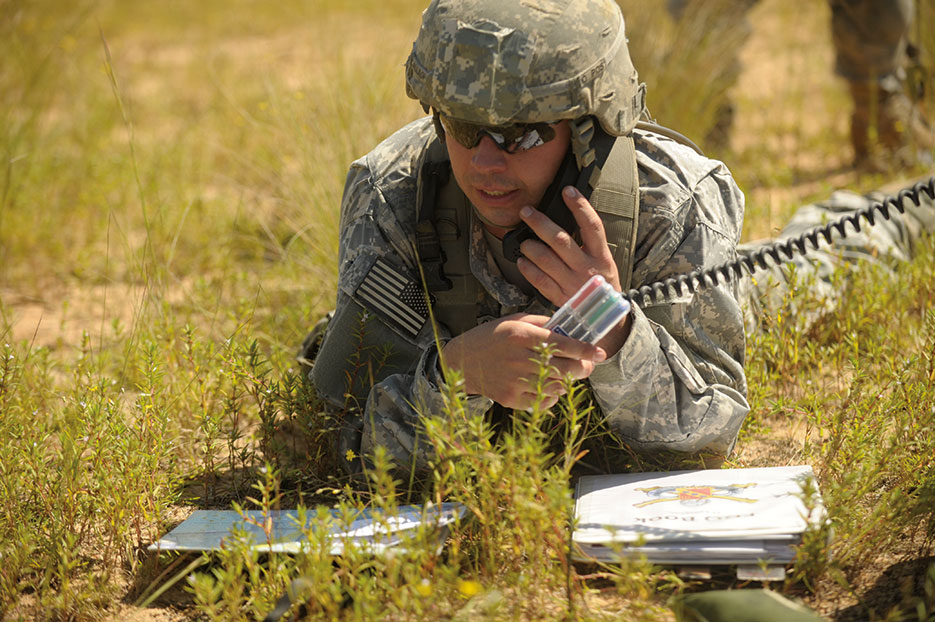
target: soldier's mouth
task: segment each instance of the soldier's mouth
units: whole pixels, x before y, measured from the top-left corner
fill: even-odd
[[[514,194],[517,190],[505,190],[483,189],[478,188],[477,191],[484,198],[496,200]]]

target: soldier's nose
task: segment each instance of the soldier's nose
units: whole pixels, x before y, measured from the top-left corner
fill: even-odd
[[[484,136],[472,151],[472,155],[471,162],[475,169],[481,172],[497,172],[506,169],[507,154],[499,148],[492,138],[488,136]]]

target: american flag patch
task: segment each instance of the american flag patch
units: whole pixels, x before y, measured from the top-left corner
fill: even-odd
[[[356,290],[356,296],[366,307],[382,316],[414,339],[424,325],[429,314],[425,293],[418,283],[408,278],[379,257]]]

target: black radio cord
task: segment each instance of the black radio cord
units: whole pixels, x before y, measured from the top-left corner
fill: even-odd
[[[637,302],[643,305],[660,304],[671,299],[744,276],[753,274],[757,269],[765,269],[788,262],[798,254],[803,255],[819,247],[821,237],[829,244],[835,231],[841,239],[847,236],[846,228],[849,223],[856,233],[860,231],[862,219],[873,226],[878,216],[890,220],[892,208],[902,214],[905,210],[905,201],[911,201],[917,208],[921,206],[923,192],[931,200],[935,200],[935,176],[927,181],[915,184],[868,206],[852,212],[833,222],[811,229],[798,236],[765,245],[752,253],[739,256],[735,259],[713,267],[699,270],[658,281],[627,291],[625,297],[632,302]]]

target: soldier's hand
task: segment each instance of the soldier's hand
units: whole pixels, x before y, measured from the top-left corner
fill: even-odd
[[[557,306],[564,304],[590,277],[600,273],[617,292],[621,289],[617,268],[607,241],[603,224],[599,215],[586,198],[571,185],[563,189],[562,197],[577,222],[580,232],[581,244],[544,214],[533,207],[522,208],[520,215],[522,219],[542,241],[531,238],[521,244],[520,249],[523,255],[516,263],[525,278],[550,301]]]
[[[562,193],[563,199],[576,220],[580,230],[581,244],[543,213],[531,207],[521,209],[520,216],[542,241],[530,238],[519,246],[523,255],[516,263],[525,278],[550,301],[557,306],[561,306],[595,274],[601,274],[614,289],[621,291],[620,280],[615,261],[607,243],[606,234],[600,216],[586,198],[575,187],[567,186]],[[598,344],[611,356],[617,353],[628,337],[632,320],[632,314],[627,314],[623,322],[609,332]]]
[[[536,400],[536,381],[538,374],[540,354],[536,350],[544,343],[553,344],[555,349],[549,363],[548,378],[543,387],[544,398],[542,405],[547,408],[553,406],[565,391],[563,379],[567,374],[576,379],[586,378],[593,372],[595,363],[606,359],[606,352],[601,348],[560,335],[542,327],[549,320],[544,315],[515,314],[482,324],[449,341],[441,353],[448,368],[459,370],[463,374],[466,393],[483,395],[508,408],[526,409],[532,407]]]

